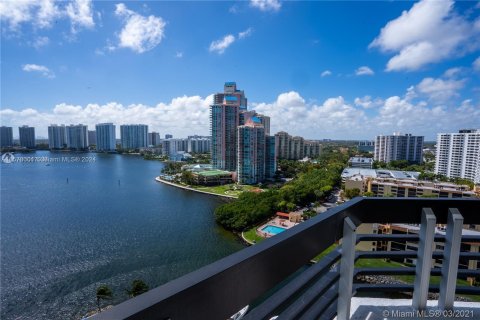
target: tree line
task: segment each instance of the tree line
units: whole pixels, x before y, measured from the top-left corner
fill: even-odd
[[[242,193],[236,201],[222,205],[215,210],[215,217],[217,222],[227,229],[237,231],[242,231],[272,216],[278,211],[289,212],[308,205],[328,198],[335,186],[339,186],[341,181],[341,173],[348,161],[351,152],[342,152],[334,147],[328,147],[323,150],[321,155],[313,162],[302,162],[286,160],[280,160],[278,166],[280,174],[287,178],[294,178],[280,187],[276,186],[260,193],[248,192]]]

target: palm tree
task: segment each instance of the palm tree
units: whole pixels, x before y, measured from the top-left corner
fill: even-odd
[[[142,280],[138,279],[137,279],[133,281],[131,287],[127,292],[130,296],[130,297],[134,297],[139,295],[148,291],[149,289],[148,285]]]
[[[100,300],[103,299],[111,299],[113,294],[111,289],[106,285],[102,285],[97,288],[97,292],[96,293],[98,310],[101,311],[100,304]]]

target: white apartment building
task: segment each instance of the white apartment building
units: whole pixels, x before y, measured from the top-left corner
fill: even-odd
[[[104,151],[108,152],[111,151],[115,151],[116,147],[116,129],[114,123],[101,123],[96,125],[96,147],[97,151]]]
[[[66,142],[67,148],[72,149],[79,150],[83,150],[88,148],[88,126],[80,124],[76,125],[65,126],[66,134]]]
[[[480,183],[480,129],[465,129],[460,131],[457,133],[441,133],[437,135],[437,143],[436,156],[435,173],[444,175],[450,178],[463,178],[471,180],[475,183]]]
[[[381,135],[376,137],[374,149],[374,160],[388,163],[395,160],[407,160],[413,163],[421,163],[423,160],[422,153],[424,140],[424,136],[413,136],[409,134],[402,135],[396,132],[394,135]]]

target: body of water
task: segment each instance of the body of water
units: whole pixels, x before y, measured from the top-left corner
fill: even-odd
[[[126,155],[85,153],[51,153],[47,151],[25,154],[15,154],[16,158],[29,157],[64,158],[63,162],[5,163],[1,163],[1,225],[0,229],[1,279],[1,319],[78,319],[87,312],[96,308],[96,288],[101,284],[108,284],[112,289],[115,297],[109,303],[116,304],[128,298],[125,291],[134,279],[142,279],[152,288],[244,248],[234,235],[224,230],[214,222],[213,210],[225,200],[179,189],[156,182],[154,178],[159,174],[163,164],[156,161],[147,161],[136,155]]]

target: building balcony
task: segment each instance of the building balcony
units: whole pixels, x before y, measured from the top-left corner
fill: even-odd
[[[422,312],[428,316],[432,310],[448,316],[462,313],[466,317],[480,319],[480,303],[468,303],[455,301],[455,295],[480,295],[480,287],[457,285],[457,279],[480,278],[479,269],[459,269],[459,261],[480,261],[480,252],[461,252],[461,243],[480,244],[480,237],[472,234],[462,235],[463,224],[480,224],[480,200],[468,199],[366,198],[355,198],[273,237],[238,252],[111,308],[92,317],[96,320],[111,319],[227,319],[247,305],[249,310],[242,319],[297,319],[392,319],[397,312]],[[418,234],[362,234],[357,229],[361,224],[416,224],[420,226]],[[355,262],[364,259],[389,259],[410,258],[416,261],[413,266],[355,268]],[[418,250],[398,251],[360,251],[361,243],[414,242]],[[379,275],[395,276],[404,275],[414,276],[412,284],[370,283],[359,281],[361,276],[375,276]],[[410,293],[407,299],[390,299],[389,294],[399,292]],[[335,244],[339,244],[314,264],[311,260]],[[447,225],[444,234],[435,233],[436,224]],[[433,243],[444,242],[443,250],[438,251]],[[438,285],[431,283],[431,276],[441,277]],[[436,300],[428,300],[429,293],[438,293]],[[440,268],[436,262],[439,258],[443,261]]]

